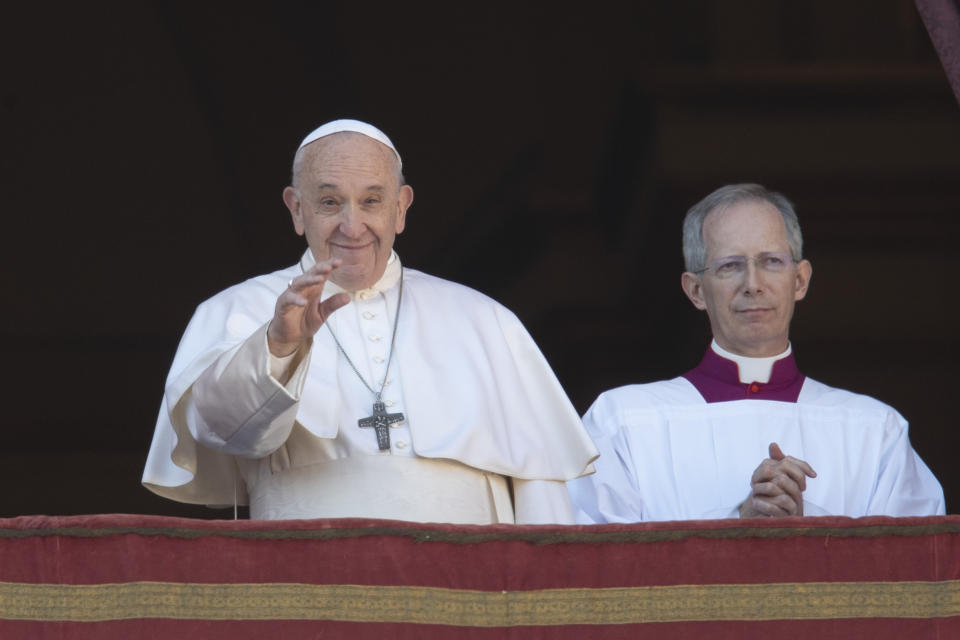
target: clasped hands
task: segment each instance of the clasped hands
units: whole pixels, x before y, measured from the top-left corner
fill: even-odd
[[[293,279],[286,290],[278,297],[274,315],[267,328],[267,338],[270,351],[275,357],[285,357],[294,353],[316,333],[333,312],[350,302],[350,295],[342,292],[321,301],[322,290],[332,272],[343,263],[338,257],[326,261],[318,262],[303,274]]]
[[[739,508],[740,517],[752,517],[763,516],[778,517],[796,515],[803,515],[803,492],[806,488],[806,477],[814,478],[817,474],[807,462],[793,457],[784,455],[777,443],[770,443],[769,448],[769,458],[763,460],[754,472],[751,479],[751,493]]]

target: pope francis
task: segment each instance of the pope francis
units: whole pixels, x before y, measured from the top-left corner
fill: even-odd
[[[414,190],[403,181],[401,157],[388,137],[374,126],[354,120],[339,120],[322,125],[305,138],[294,156],[292,184],[282,192],[296,232],[306,238],[308,248],[295,265],[230,287],[199,305],[186,330],[171,367],[143,477],[144,486],[160,495],[184,502],[218,505],[249,504],[252,519],[361,517],[458,523],[570,523],[575,520],[564,482],[591,472],[598,453],[544,357],[514,314],[478,291],[404,267],[393,249],[395,236],[403,231]]]

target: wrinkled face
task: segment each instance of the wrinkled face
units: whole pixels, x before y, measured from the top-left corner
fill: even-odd
[[[287,187],[284,192],[284,201],[291,213],[296,233],[305,237],[317,262],[339,257],[343,264],[331,274],[331,280],[349,292],[372,286],[383,274],[396,237],[404,228],[406,211],[412,202],[413,192],[409,186],[400,186],[395,155],[388,147],[362,134],[344,132],[327,136],[307,145],[295,187]]]
[[[682,279],[684,291],[696,307],[707,312],[714,337],[722,348],[737,354],[754,357],[774,356],[782,352],[788,347],[789,326],[795,303],[805,296],[812,272],[810,263],[804,260],[776,270],[762,267],[772,254],[790,254],[784,221],[776,208],[766,201],[745,201],[708,214],[703,224],[703,237],[707,252],[707,266],[716,265],[718,260],[735,256],[745,256],[744,268],[736,273],[718,276],[712,268],[699,274],[684,273]]]

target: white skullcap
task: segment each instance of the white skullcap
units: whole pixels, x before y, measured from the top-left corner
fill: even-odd
[[[298,150],[320,138],[342,132],[352,132],[359,133],[377,141],[391,149],[397,157],[399,165],[402,169],[402,161],[399,153],[385,133],[367,123],[352,119],[338,119],[322,125],[307,135],[299,145]]]

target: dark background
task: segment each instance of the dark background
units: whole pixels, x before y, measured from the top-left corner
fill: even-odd
[[[705,320],[681,294],[680,220],[688,207],[721,184],[757,180],[795,200],[814,273],[810,294],[798,307],[792,339],[801,369],[822,382],[874,395],[897,407],[910,421],[913,444],[943,482],[951,512],[960,499],[960,471],[953,462],[958,385],[956,317],[960,222],[960,112],[912,1],[673,0],[611,3],[454,3],[373,5],[359,2],[265,3],[256,11],[239,5],[132,0],[121,2],[6,7],[0,20],[2,171],[2,342],[6,349],[0,458],[0,516],[121,512],[223,517],[226,513],[164,501],[140,487],[140,478],[166,375],[180,334],[197,303],[231,283],[296,262],[303,249],[280,198],[296,144],[314,126],[339,116],[365,119],[387,131],[401,152],[416,198],[397,248],[406,265],[479,288],[516,311],[542,348],[580,412],[605,388],[678,375],[698,362],[709,336]]]

